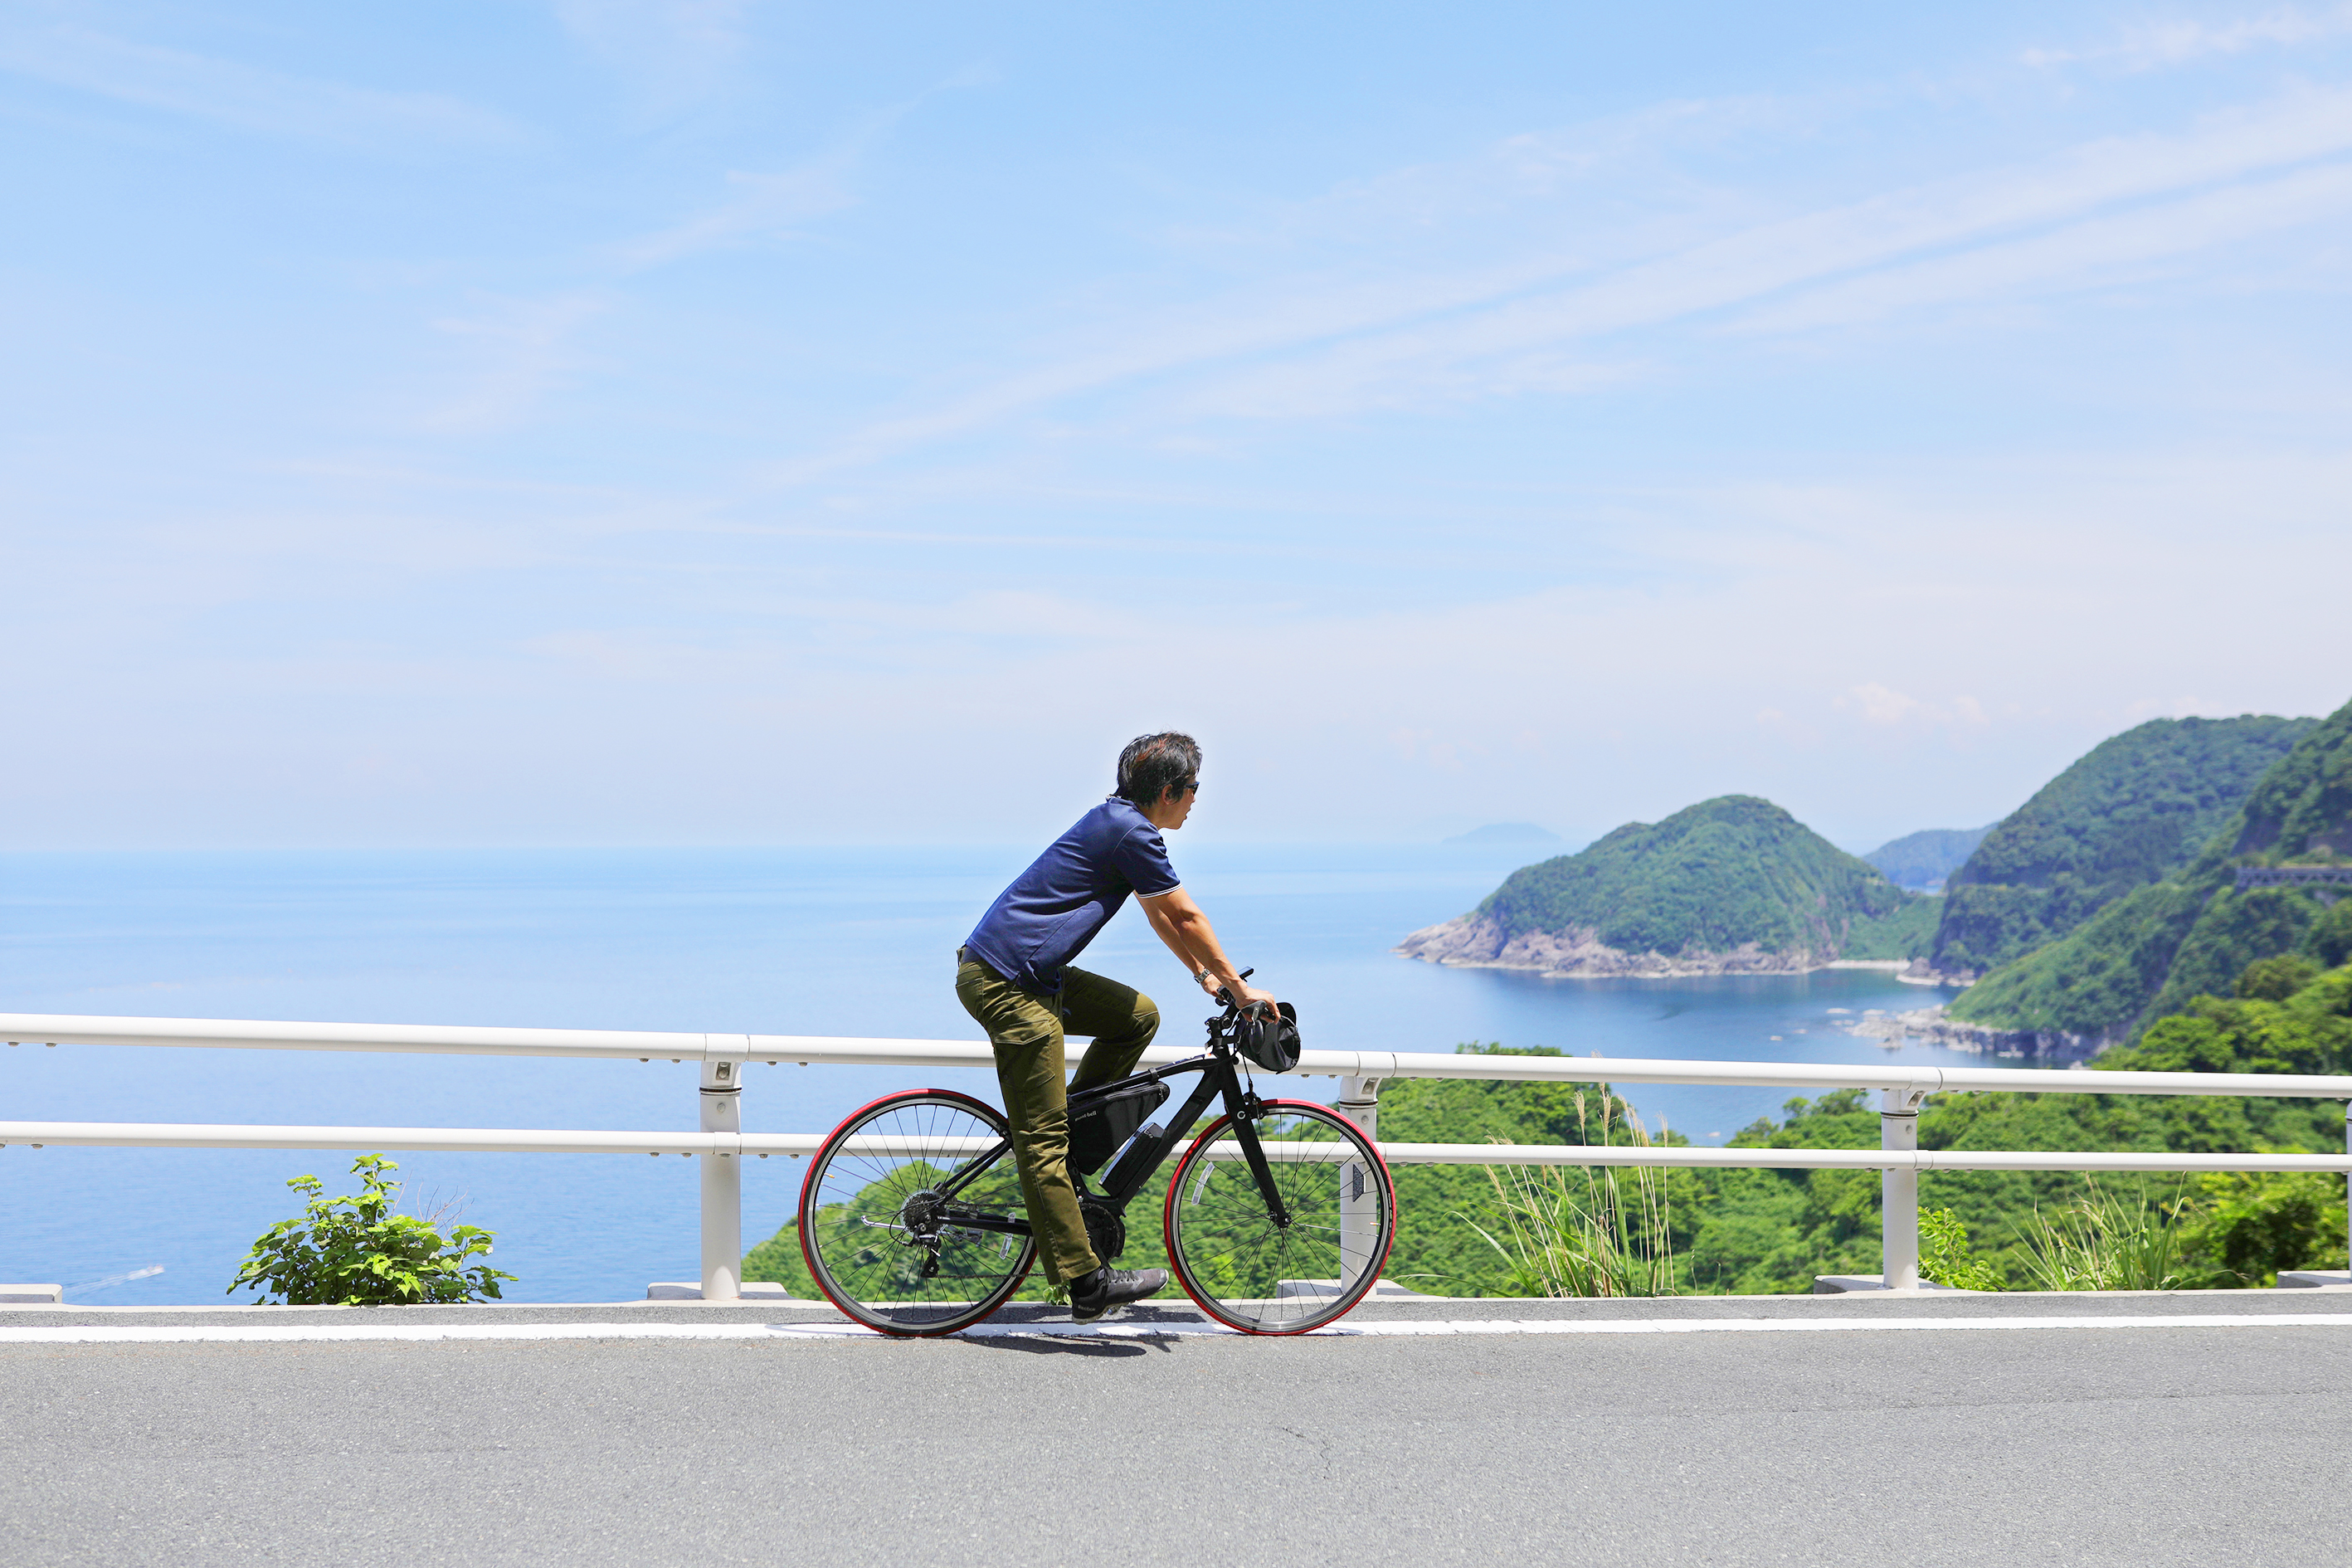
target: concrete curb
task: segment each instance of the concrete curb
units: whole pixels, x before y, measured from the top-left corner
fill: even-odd
[[[2279,1290],[2140,1292],[1960,1292],[1621,1299],[1450,1298],[1422,1300],[1367,1300],[1341,1321],[1349,1324],[1629,1321],[1696,1321],[1769,1319],[1828,1321],[1916,1318],[1990,1320],[2130,1316],[2150,1318],[2352,1313],[2352,1286]],[[423,1325],[611,1322],[846,1325],[847,1320],[823,1301],[766,1300],[753,1302],[629,1301],[608,1303],[484,1303],[466,1306],[290,1307],[224,1304],[216,1307],[0,1306],[0,1325],[9,1328],[325,1324],[364,1321]],[[1202,1326],[1204,1317],[1180,1295],[1139,1305],[1119,1319],[1129,1325]],[[1014,1302],[990,1321],[1009,1327],[1067,1323],[1066,1307]]]

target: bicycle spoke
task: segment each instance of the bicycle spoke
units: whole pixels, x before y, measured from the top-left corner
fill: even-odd
[[[996,1113],[961,1097],[928,1091],[879,1102],[840,1128],[820,1153],[804,1186],[801,1222],[819,1286],[843,1310],[874,1327],[899,1332],[941,1332],[984,1317],[1015,1290],[1033,1256],[1026,1238],[958,1226],[937,1191],[951,1173],[971,1173],[953,1203],[960,1208],[1017,1214],[1021,1205],[1009,1167],[971,1170],[970,1146],[992,1144],[1004,1134]]]
[[[1199,1167],[1179,1171],[1168,1208],[1171,1258],[1193,1298],[1222,1321],[1259,1332],[1296,1332],[1338,1317],[1369,1289],[1386,1254],[1393,1218],[1393,1194],[1374,1152],[1353,1124],[1321,1107],[1276,1101],[1257,1129],[1262,1142],[1286,1146],[1283,1157],[1269,1162],[1268,1174],[1290,1223],[1278,1226],[1229,1123],[1219,1128],[1209,1146],[1186,1156]],[[1315,1144],[1328,1144],[1328,1156],[1318,1158]]]

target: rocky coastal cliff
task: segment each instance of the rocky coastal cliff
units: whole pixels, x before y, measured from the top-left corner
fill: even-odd
[[[1891,1049],[1911,1041],[1927,1042],[1955,1050],[2004,1058],[2064,1061],[2087,1061],[2120,1041],[2120,1034],[2079,1034],[2059,1029],[2012,1029],[1976,1024],[1948,1017],[1943,1005],[1890,1013],[1873,1010],[1844,1025],[1847,1033],[1872,1039]]]
[[[1827,966],[1833,959],[1809,950],[1767,951],[1752,941],[1726,952],[1690,948],[1670,955],[1654,951],[1636,952],[1608,945],[1594,928],[1570,928],[1557,931],[1531,931],[1513,936],[1492,916],[1475,913],[1414,931],[1392,950],[1402,955],[1452,966],[1520,969],[1557,977],[1639,977],[1802,973]]]

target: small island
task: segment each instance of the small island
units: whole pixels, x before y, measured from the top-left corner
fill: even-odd
[[[1835,847],[1773,803],[1748,795],[1727,795],[1691,806],[1656,824],[1627,823],[1582,851],[1520,868],[1471,913],[1410,934],[1394,951],[1407,956],[1450,965],[1522,969],[1556,976],[1662,976],[1802,973],[1832,966],[1905,967],[1923,952],[1933,935],[1940,900],[1900,889],[1876,868]]]

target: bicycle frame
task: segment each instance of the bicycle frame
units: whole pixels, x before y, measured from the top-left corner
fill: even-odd
[[[1114,1213],[1122,1213],[1176,1148],[1192,1135],[1192,1129],[1213,1101],[1223,1099],[1245,1161],[1276,1225],[1286,1227],[1291,1218],[1276,1184],[1256,1130],[1263,1101],[1242,1080],[1233,1047],[1223,1039],[1215,1039],[1206,1053],[1073,1094],[1067,1101],[1073,1113],[1124,1089],[1197,1071],[1202,1080],[1157,1138],[1145,1145],[1150,1158],[1132,1163],[1133,1174],[1119,1184],[1092,1193],[1072,1173],[1082,1198],[1108,1204]],[[1003,1140],[959,1168],[934,1190],[947,1205],[939,1215],[940,1223],[965,1229],[1026,1237],[1033,1235],[1029,1217],[962,1207],[950,1202],[961,1190],[1011,1152],[1011,1141]],[[1212,1030],[1223,1020],[1210,1020]]]
[[[1347,1117],[1311,1100],[1259,1097],[1254,1068],[1276,1072],[1298,1061],[1288,1015],[1221,995],[1201,1053],[1067,1095],[1089,1167],[1113,1156],[1092,1185],[1072,1172],[1087,1243],[1101,1268],[1115,1266],[1126,1247],[1131,1208],[1147,1186],[1172,1276],[1209,1318],[1246,1333],[1287,1334],[1316,1329],[1349,1310],[1375,1283],[1394,1236],[1395,1193],[1378,1146]],[[814,1155],[796,1210],[803,1257],[818,1286],[848,1316],[887,1335],[952,1333],[993,1313],[1024,1287],[1048,1227],[1012,1181],[1021,1135],[984,1102],[958,1090],[916,1089],[882,1097],[845,1120]],[[1181,1105],[1171,1105],[1171,1079],[1192,1076]],[[1108,1147],[1110,1134],[1124,1131],[1124,1152]],[[1158,1176],[1173,1154],[1176,1181]]]

